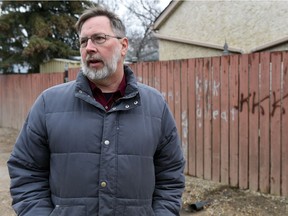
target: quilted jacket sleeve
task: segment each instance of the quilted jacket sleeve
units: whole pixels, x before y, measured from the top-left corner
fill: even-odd
[[[44,100],[40,97],[39,97],[32,108],[21,131],[7,164],[11,180],[10,192],[12,197],[12,204],[16,214],[22,216],[31,215],[44,216],[49,215],[53,208],[50,197],[49,180],[49,150],[45,133],[46,129],[45,128]]]
[[[181,198],[185,185],[185,178],[183,173],[185,164],[185,162],[182,151],[179,137],[177,131],[174,119],[166,103],[162,118],[162,139],[157,149],[154,157],[155,171],[156,184],[154,193],[153,198],[153,208],[156,216],[174,216],[179,215],[180,208],[182,203]]]

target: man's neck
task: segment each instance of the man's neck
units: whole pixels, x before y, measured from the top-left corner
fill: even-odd
[[[116,72],[107,78],[105,79],[93,81],[91,79],[91,83],[92,82],[104,93],[109,93],[116,92],[122,80],[124,75],[124,71],[120,71],[122,72]]]

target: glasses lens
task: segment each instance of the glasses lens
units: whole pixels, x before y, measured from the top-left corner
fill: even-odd
[[[91,36],[91,41],[92,39],[93,44],[101,44],[105,42],[106,41],[106,37],[105,34],[96,34]]]
[[[80,41],[80,47],[86,47],[87,46],[88,38],[81,38]]]

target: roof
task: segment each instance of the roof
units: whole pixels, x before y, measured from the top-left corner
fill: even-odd
[[[75,60],[60,58],[52,58],[54,59],[50,59],[50,60],[46,62],[54,61],[61,62],[74,63],[78,63],[79,61],[80,60]]]
[[[182,43],[199,46],[204,47],[221,50],[224,50],[224,44],[222,45],[209,43],[197,41],[195,41],[183,38],[175,37],[168,36],[159,34],[158,33],[154,33],[154,36],[157,38],[164,40],[176,42]],[[230,47],[228,45],[228,51],[229,51],[237,53],[243,53],[243,52],[240,48],[236,48]]]
[[[251,52],[257,52],[264,51],[266,49],[279,45],[283,43],[284,43],[288,42],[288,36],[285,36],[285,37],[269,42],[260,46],[256,47],[251,50]]]
[[[161,13],[156,19],[153,26],[153,30],[156,30],[160,28],[161,26],[170,16],[180,5],[181,3],[182,5],[183,1],[176,1],[172,0],[169,4]]]

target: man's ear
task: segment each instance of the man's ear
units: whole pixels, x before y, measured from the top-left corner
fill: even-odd
[[[129,42],[128,43],[128,38],[125,37],[121,39],[121,44],[122,46],[121,51],[121,55],[124,56],[127,54]]]

